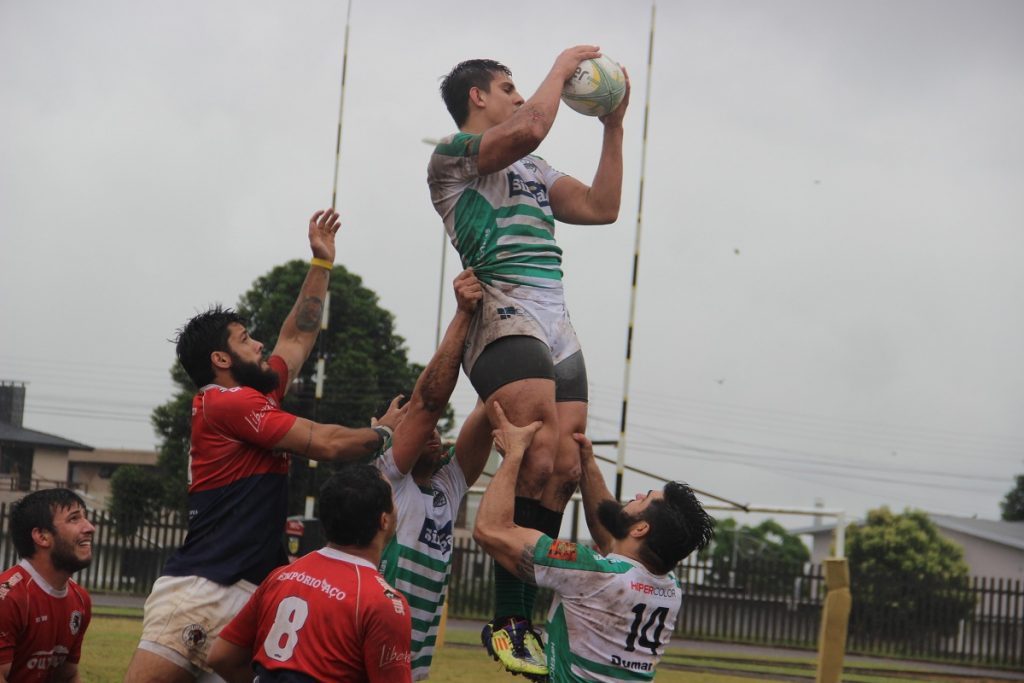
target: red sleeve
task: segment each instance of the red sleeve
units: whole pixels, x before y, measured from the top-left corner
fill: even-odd
[[[249,387],[243,387],[219,393],[215,390],[204,393],[203,415],[208,424],[217,432],[230,438],[268,450],[272,450],[294,424],[297,417],[282,410],[266,396]]]
[[[280,406],[288,386],[289,371],[286,363],[282,357],[277,355],[272,355],[267,362],[278,375],[279,381],[278,387],[273,391],[270,394]]]
[[[7,664],[13,661],[15,647],[19,636],[22,632],[25,624],[24,617],[27,611],[27,605],[23,601],[28,597],[22,592],[12,594],[8,592],[0,601],[0,664]]]
[[[74,583],[74,588],[81,601],[81,620],[77,636],[70,650],[67,661],[71,663],[77,663],[80,661],[82,644],[84,640],[85,634],[91,621],[91,598],[85,589]]]
[[[237,646],[248,649],[254,652],[259,618],[259,606],[263,593],[263,589],[270,577],[253,593],[253,594],[239,613],[220,631],[219,636]]]
[[[365,664],[368,680],[377,683],[408,683],[411,679],[411,613],[408,603],[404,597],[397,594],[394,601],[382,596],[380,600],[375,600],[363,616],[363,660]]]

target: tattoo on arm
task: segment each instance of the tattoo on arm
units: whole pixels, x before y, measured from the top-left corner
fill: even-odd
[[[536,585],[534,557],[535,545],[525,544],[523,548],[515,568],[515,573],[517,577],[532,584]]]
[[[317,297],[309,296],[300,301],[297,306],[296,313],[296,326],[302,332],[312,332],[317,329],[322,319],[324,304],[323,300]]]

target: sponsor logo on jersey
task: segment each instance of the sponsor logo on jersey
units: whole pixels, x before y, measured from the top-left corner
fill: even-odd
[[[69,621],[69,628],[72,635],[77,635],[81,628],[83,620],[83,616],[81,612],[76,610],[71,613]]]
[[[263,420],[267,413],[273,410],[274,407],[269,401],[257,410],[252,411],[249,415],[244,418],[245,421],[255,433],[259,433],[261,429]]]
[[[495,309],[500,319],[505,320],[519,314],[519,312],[516,307],[512,306],[507,307],[499,307]]]
[[[428,546],[445,554],[450,553],[452,548],[452,521],[449,520],[441,529],[437,529],[432,519],[427,518],[424,521],[418,540]]]
[[[403,651],[399,651],[395,645],[389,644],[383,644],[381,648],[380,657],[380,669],[393,664],[411,663],[411,651],[407,650]]]
[[[635,581],[631,581],[630,586],[632,590],[648,595],[652,595],[660,597],[673,598],[677,595],[674,587],[664,588],[655,586],[641,582]]]
[[[448,503],[446,495],[440,490],[435,488],[433,491],[433,506],[435,509],[445,507]]]
[[[342,589],[332,585],[327,579],[310,575],[303,571],[286,571],[277,576],[277,581],[294,581],[309,587],[320,590],[329,598],[339,601],[345,600],[346,594]]]
[[[19,572],[10,577],[7,581],[0,585],[0,600],[4,600],[12,588],[22,581],[22,576]]]
[[[30,670],[57,668],[61,666],[67,658],[69,651],[66,647],[59,645],[48,651],[43,650],[32,653],[27,660],[25,664],[26,668]]]
[[[547,553],[547,557],[557,560],[572,562],[577,560],[577,545],[571,542],[558,540],[554,540],[551,544]]]
[[[526,180],[510,170],[507,175],[509,183],[509,196],[524,196],[533,197],[539,206],[546,207],[549,205],[548,192],[545,185],[532,180]]]
[[[208,640],[208,634],[206,629],[200,624],[193,623],[188,625],[182,630],[181,639],[184,645],[190,649],[195,650],[201,649]]]
[[[393,597],[391,600],[393,608],[396,614],[403,615],[405,614],[405,609],[401,599],[397,597]]]
[[[617,655],[612,655],[611,661],[614,666],[636,671],[652,671],[654,666],[652,662],[647,661],[627,660],[622,658]]]
[[[374,577],[383,590],[386,598],[393,600],[397,598],[397,594],[394,590],[380,574],[378,574]]]

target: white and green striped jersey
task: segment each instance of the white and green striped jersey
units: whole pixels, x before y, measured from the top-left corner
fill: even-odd
[[[681,603],[681,588],[673,575],[654,575],[638,562],[620,555],[603,556],[584,546],[542,536],[535,548],[534,560],[537,585],[553,589],[554,598],[548,618],[546,653],[551,683],[653,681],[656,667],[674,629]]]
[[[405,596],[412,610],[412,636],[411,649],[413,680],[427,679],[433,653],[450,571],[454,520],[468,487],[461,468],[454,455],[432,476],[429,488],[420,488],[409,474],[402,474],[395,464],[390,447],[374,462],[391,484],[398,518],[396,534],[385,549],[381,561],[380,570],[386,581]]]
[[[530,154],[500,171],[482,176],[478,174],[477,164],[481,135],[458,133],[445,137],[434,149],[428,167],[428,182],[434,207],[442,218],[449,237],[459,253],[464,267],[472,267],[480,280],[489,284],[495,281],[541,288],[559,287],[562,279],[561,252],[554,239],[555,222],[548,196],[549,188],[565,174],[555,170],[539,157]]]

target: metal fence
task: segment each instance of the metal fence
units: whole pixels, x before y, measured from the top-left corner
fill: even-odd
[[[851,585],[855,610],[850,625],[847,652],[1008,667],[1024,669],[1024,586],[1020,580],[972,578],[954,591],[942,592],[913,577],[894,576],[886,585],[890,594],[919,607],[910,619],[906,611],[890,613],[878,609],[857,611],[856,606],[870,604],[870,596],[859,595],[856,581]],[[825,588],[821,566],[796,567],[764,562],[750,562],[733,572],[720,571],[710,563],[689,560],[676,569],[682,587],[683,603],[675,633],[681,637],[765,645],[816,648]],[[97,528],[93,545],[93,562],[75,577],[87,590],[147,594],[166,560],[183,541],[186,529],[182,519],[172,514],[142,525],[130,525],[134,532],[122,535],[115,520],[107,512],[97,511],[91,517]],[[487,619],[493,614],[493,562],[469,537],[455,538],[447,598],[450,618]],[[9,505],[3,504],[0,509],[0,569],[18,562],[8,532]],[[538,593],[534,619],[542,624],[552,596],[543,589]],[[942,611],[959,604],[957,614]]]
[[[186,527],[179,515],[167,513],[155,520],[142,524],[130,520],[119,526],[107,511],[92,511],[89,518],[96,528],[93,540],[93,559],[90,566],[75,575],[75,580],[90,591],[123,592],[147,595],[167,559],[184,540]],[[9,567],[19,561],[11,540],[8,523],[10,504],[0,504],[0,528],[2,535],[0,546],[0,567]],[[119,527],[135,529],[132,533],[124,535],[118,532]]]

